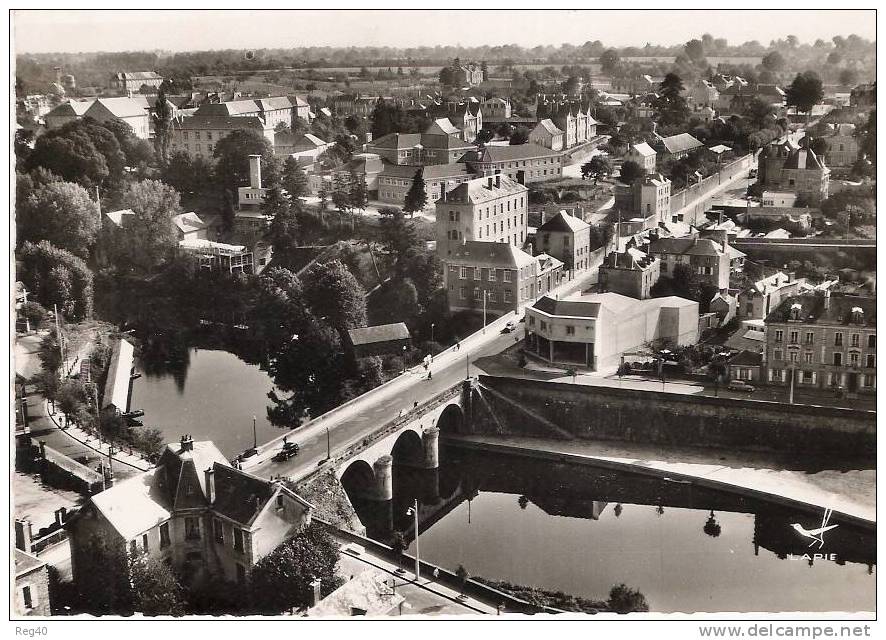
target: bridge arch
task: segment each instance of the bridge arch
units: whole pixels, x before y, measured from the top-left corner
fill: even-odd
[[[356,459],[348,465],[341,477],[341,485],[345,490],[349,497],[373,497],[375,493],[377,482],[375,472],[372,466],[364,460],[360,459]]]
[[[441,434],[459,434],[464,432],[464,413],[461,407],[456,404],[448,404],[441,413],[436,425]]]
[[[391,451],[391,455],[395,464],[404,464],[424,466],[425,453],[421,436],[415,431],[409,429],[402,432],[397,439]]]

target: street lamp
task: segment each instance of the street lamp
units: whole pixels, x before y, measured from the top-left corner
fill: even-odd
[[[418,499],[416,498],[413,506],[408,508],[406,514],[414,516],[415,540],[415,570],[416,582],[418,582],[420,578],[419,540],[419,518]]]
[[[434,333],[435,323],[431,323],[431,342],[434,342]]]
[[[326,432],[327,440],[327,460],[331,459],[331,444],[329,427],[325,424],[324,427]]]

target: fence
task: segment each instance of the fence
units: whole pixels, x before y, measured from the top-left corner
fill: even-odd
[[[754,155],[748,154],[729,164],[724,166],[715,174],[699,181],[680,191],[671,194],[671,211],[675,216],[689,205],[694,205],[693,218],[690,222],[694,222],[699,214],[699,204],[701,204],[701,212],[704,212],[706,202],[697,202],[726,182],[751,167]]]

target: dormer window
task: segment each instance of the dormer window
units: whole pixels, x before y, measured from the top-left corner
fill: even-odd
[[[790,309],[790,319],[796,321],[800,321],[800,314],[802,309],[802,305],[798,303],[794,303]]]
[[[852,307],[851,314],[852,322],[856,324],[864,324],[864,313],[862,307]]]

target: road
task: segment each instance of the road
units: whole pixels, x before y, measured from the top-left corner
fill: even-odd
[[[473,343],[463,342],[460,350],[456,351],[451,348],[435,357],[435,361],[431,366],[432,379],[427,381],[427,375],[422,367],[416,367],[387,385],[369,392],[350,405],[345,405],[332,412],[328,419],[321,418],[290,433],[287,440],[299,443],[301,449],[299,455],[285,462],[275,462],[269,458],[281,447],[274,445],[257,465],[244,466],[245,470],[262,477],[281,475],[289,477],[301,477],[327,458],[327,432],[332,453],[343,448],[413,407],[414,402],[422,403],[465,379],[468,374],[475,376],[482,371],[473,364],[475,360],[501,352],[523,336],[523,326],[520,322],[514,333],[500,333],[506,321],[517,317],[512,315],[501,318],[487,328],[487,334],[476,337]]]

